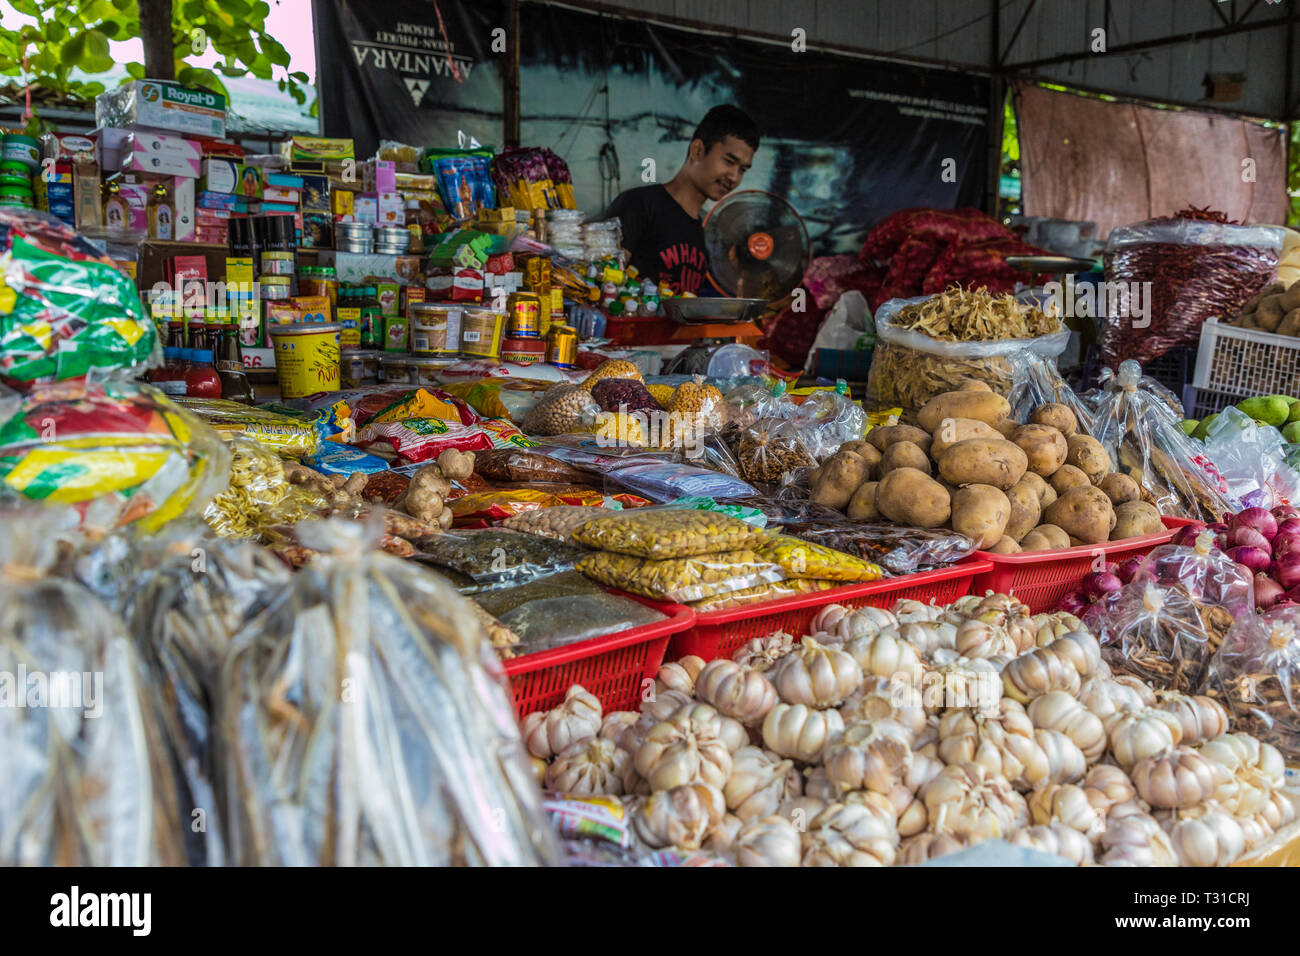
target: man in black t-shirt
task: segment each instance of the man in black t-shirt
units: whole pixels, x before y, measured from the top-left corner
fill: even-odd
[[[628,190],[618,196],[606,212],[606,218],[617,217],[621,220],[624,247],[630,254],[630,262],[643,277],[670,284],[676,292],[700,293],[709,267],[700,215],[705,199],[717,201],[738,187],[750,168],[760,140],[757,127],[744,112],[733,106],[725,105],[712,108],[701,121],[690,142],[686,161],[667,185],[656,184]]]

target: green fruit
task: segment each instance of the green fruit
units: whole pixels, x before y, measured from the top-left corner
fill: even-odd
[[[1287,423],[1300,421],[1300,399],[1294,404],[1292,406],[1288,418]]]
[[[1288,406],[1293,405],[1298,402],[1300,402],[1300,398],[1281,394],[1275,394],[1266,397],[1271,398],[1279,398],[1287,402]]]
[[[1235,407],[1247,416],[1267,425],[1280,426],[1287,421],[1292,407],[1282,398],[1278,396],[1264,396],[1247,399],[1239,403]]]
[[[1219,416],[1217,412],[1201,420],[1191,434],[1192,437],[1203,441],[1206,437],[1209,429]]]
[[[1200,423],[1196,420],[1189,419],[1180,422],[1180,426],[1185,435],[1191,436]]]
[[[1300,421],[1296,421],[1285,425],[1282,430],[1282,434],[1285,440],[1289,443],[1293,443],[1300,444]]]

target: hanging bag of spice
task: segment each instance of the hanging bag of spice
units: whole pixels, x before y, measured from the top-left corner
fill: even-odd
[[[1205,319],[1237,315],[1244,304],[1273,281],[1285,236],[1282,227],[1240,225],[1221,212],[1190,207],[1170,217],[1152,219],[1116,229],[1110,235],[1104,256],[1106,280],[1113,291],[1119,283],[1128,293],[1126,301],[1106,310],[1103,333],[1103,359],[1112,368],[1128,357],[1144,363],[1178,347],[1196,347]]]

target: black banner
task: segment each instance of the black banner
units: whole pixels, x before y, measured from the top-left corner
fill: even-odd
[[[579,207],[596,216],[623,189],[672,178],[684,157],[690,136],[703,114],[716,103],[734,103],[755,117],[764,139],[742,188],[769,190],[790,201],[806,221],[817,254],[856,251],[867,228],[891,211],[910,206],[979,206],[985,186],[988,84],[986,78],[815,52],[660,26],[636,20],[528,2],[521,5],[521,143],[553,148],[570,165]],[[353,135],[360,156],[371,155],[379,139],[393,139],[417,146],[457,146],[459,130],[488,145],[501,145],[500,17],[499,5],[446,0],[315,0],[321,100],[327,135]],[[469,68],[463,83],[449,75],[444,28],[454,61]]]

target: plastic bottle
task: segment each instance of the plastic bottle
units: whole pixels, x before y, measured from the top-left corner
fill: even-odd
[[[219,334],[219,349],[217,353],[215,367],[221,383],[221,398],[250,405],[255,399],[255,395],[244,369],[240,347],[238,341],[238,328],[231,323],[222,327]]]
[[[186,396],[192,398],[222,398],[222,382],[213,366],[213,352],[209,349],[196,349],[191,351],[192,363],[185,374]]]

